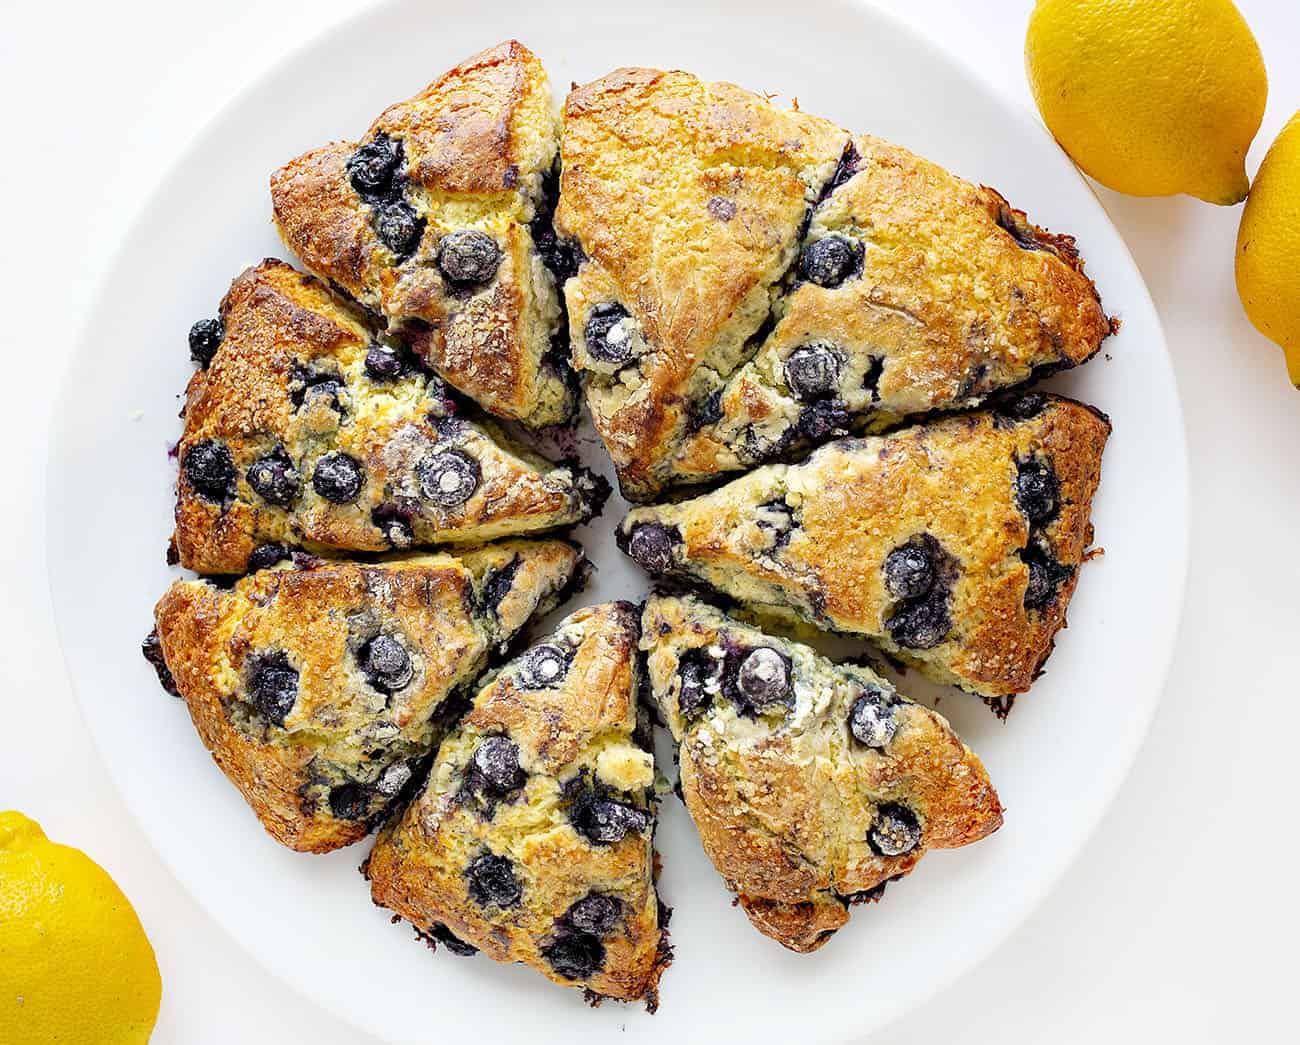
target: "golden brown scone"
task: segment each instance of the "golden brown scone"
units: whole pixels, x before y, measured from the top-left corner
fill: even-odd
[[[621,547],[648,571],[702,582],[744,603],[845,633],[865,635],[935,679],[993,699],[1024,692],[1041,670],[1064,619],[1091,531],[1089,513],[1111,424],[1093,408],[1059,397],[1030,392],[987,410],[906,428],[884,436],[839,440],[817,450],[801,465],[766,465],[708,494],[681,503],[633,510],[622,522],[617,536]]]
[[[828,122],[794,110],[782,110],[760,96],[726,83],[708,83],[682,71],[621,69],[573,91],[567,98],[561,148],[561,195],[555,218],[557,234],[577,240],[586,259],[565,288],[575,366],[583,375],[593,420],[614,462],[626,497],[646,501],[672,478],[672,462],[699,402],[753,353],[746,345],[768,318],[779,281],[796,258],[801,227],[845,151],[849,134]]]
[[[423,555],[368,565],[309,559],[254,573],[227,590],[202,581],[176,581],[155,608],[156,632],[145,648],[156,645],[205,745],[274,838],[297,851],[326,852],[362,838],[421,770],[446,725],[441,718],[480,676],[494,647],[501,647],[533,617],[552,608],[580,569],[582,553],[568,542],[516,540],[451,555]]]
[[[366,867],[374,901],[397,912],[427,936],[462,954],[481,949],[496,961],[526,963],[559,984],[582,987],[598,996],[657,1004],[657,982],[671,958],[654,884],[654,767],[647,719],[637,720],[637,610],[623,602],[584,608],[564,619],[555,632],[507,665],[478,695],[460,726],[442,743],[426,786],[400,819],[381,831]]]
[[[993,189],[973,185],[904,149],[869,136],[861,136],[837,177],[845,178],[815,210],[790,291],[776,302],[776,325],[752,359],[716,391],[707,422],[682,443],[672,467],[677,481],[699,481],[726,471],[747,468],[793,448],[862,429],[879,430],[906,416],[978,405],[992,393],[1083,362],[1095,354],[1111,327],[1070,237],[1052,235],[1032,224]]]
[[[308,268],[386,318],[393,329],[410,329],[415,349],[447,381],[493,413],[534,426],[565,422],[577,405],[567,367],[549,352],[562,317],[555,281],[538,246],[550,244],[550,203],[546,185],[557,156],[558,130],[543,66],[521,43],[509,41],[483,51],[455,67],[415,97],[391,106],[374,122],[361,143],[337,142],[296,158],[271,176],[275,220],[283,240]]]
[[[849,904],[878,899],[886,883],[909,872],[927,849],[960,847],[987,836],[1002,824],[1002,807],[979,759],[958,739],[942,716],[905,698],[870,668],[853,664],[836,665],[801,643],[776,638],[734,620],[694,597],[654,595],[644,608],[641,647],[646,654],[649,690],[678,744],[681,792],[708,855],[757,929],[795,951],[819,949],[848,919]]]
[[[239,573],[268,565],[288,554],[288,546],[374,552],[447,542],[476,542],[587,521],[601,507],[608,485],[577,466],[558,466],[510,442],[497,428],[461,417],[441,381],[420,366],[398,341],[376,339],[360,314],[319,281],[271,258],[237,277],[221,304],[219,325],[208,324],[210,360],[189,382],[181,443],[174,543],[181,565],[203,573]]]

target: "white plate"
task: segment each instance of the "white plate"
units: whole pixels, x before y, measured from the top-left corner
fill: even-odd
[[[1187,531],[1186,467],[1179,404],[1157,316],[1127,250],[1086,185],[1034,120],[995,97],[971,72],[874,9],[825,0],[801,0],[796,17],[785,0],[675,0],[616,11],[598,0],[561,5],[515,0],[410,1],[371,11],[304,48],[243,94],[179,156],[118,253],[91,316],[58,410],[50,466],[50,574],[64,647],[86,719],[127,802],[178,879],[267,967],[335,1013],[377,1034],[401,1039],[500,1042],[538,1033],[559,1041],[697,1040],[709,1027],[734,1040],[808,1043],[862,1037],[979,961],[1034,907],[1084,844],[1134,757],[1162,688],[1181,602]],[[946,693],[941,708],[983,758],[1008,809],[1004,829],[968,850],[931,854],[878,905],[857,909],[849,926],[812,957],[788,953],[750,928],[707,863],[679,802],[666,800],[658,839],[677,959],[664,978],[659,1015],[611,1003],[596,1011],[528,970],[430,953],[371,903],[357,869],[365,844],[324,857],[296,855],[271,841],[201,748],[182,705],[164,696],[138,651],[155,602],[175,572],[165,567],[179,395],[190,372],[185,335],[192,320],[211,314],[232,275],[262,255],[285,255],[270,226],[267,175],[283,161],[322,142],[360,134],[377,113],[470,53],[512,35],[529,44],[547,64],[557,92],[625,63],[672,66],[797,98],[805,109],[900,142],[968,177],[996,186],[1043,225],[1075,233],[1109,309],[1124,321],[1102,357],[1055,384],[1109,412],[1115,427],[1093,516],[1104,557],[1087,565],[1049,671],[1003,725],[974,698]],[[616,501],[584,540],[601,571],[581,602],[641,595],[644,580],[614,548],[608,532],[624,506]]]

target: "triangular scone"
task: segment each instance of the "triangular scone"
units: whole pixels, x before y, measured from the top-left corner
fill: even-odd
[[[283,240],[311,271],[334,283],[392,325],[412,330],[416,350],[451,384],[492,412],[534,426],[567,421],[577,405],[567,367],[551,349],[560,328],[561,307],[554,279],[539,248],[552,243],[548,186],[557,154],[558,128],[541,62],[521,44],[510,40],[467,59],[413,98],[389,107],[372,125],[361,143],[343,142],[321,147],[288,163],[270,179],[275,219]]]
[[[746,468],[797,447],[856,430],[879,430],[905,416],[977,405],[992,393],[1091,358],[1111,328],[1070,237],[1053,235],[1033,225],[993,189],[976,186],[897,146],[863,135],[842,169],[843,180],[814,211],[791,290],[776,303],[776,325],[753,358],[719,392],[708,422],[683,442],[673,466],[676,481],[700,481],[721,472]]]
[[[574,465],[556,465],[512,443],[494,426],[461,418],[443,383],[395,341],[376,339],[360,314],[318,280],[270,259],[237,277],[221,304],[219,321],[201,325],[209,333],[207,363],[189,382],[180,446],[174,545],[182,565],[204,573],[238,573],[269,564],[292,547],[374,552],[447,542],[477,542],[582,522],[598,511],[609,488],[604,480]]]
[[[960,847],[987,836],[1002,824],[1002,807],[981,763],[938,714],[909,700],[869,668],[854,664],[835,665],[804,644],[776,638],[737,622],[697,598],[656,595],[645,605],[641,645],[646,654],[649,690],[679,746],[680,790],[708,855],[757,929],[794,951],[815,951],[849,918],[849,904],[879,897],[886,883],[909,872],[927,849]]]
[[[702,419],[715,389],[752,354],[751,340],[768,319],[778,285],[795,259],[807,214],[832,178],[849,142],[848,134],[827,121],[793,110],[782,110],[760,96],[726,83],[708,83],[684,72],[624,68],[571,92],[566,102],[562,147],[561,195],[555,218],[556,233],[576,240],[585,256],[576,276],[565,284],[575,368],[582,372],[594,422],[616,466],[625,496],[647,501],[669,480],[680,442]]]
[[[654,882],[654,767],[647,718],[638,716],[637,609],[621,602],[583,608],[565,619],[555,632],[511,662],[478,694],[469,713],[442,744],[425,787],[400,819],[381,831],[366,867],[374,901],[397,912],[423,933],[459,954],[481,949],[496,961],[526,963],[560,984],[579,986],[598,996],[656,1004],[658,979],[671,959]]]
[[[838,440],[818,449],[801,465],[766,465],[708,494],[681,503],[633,510],[619,526],[619,544],[649,572],[691,578],[755,607],[800,618],[824,629],[868,636],[931,677],[992,699],[1024,692],[1040,671],[1060,630],[1092,530],[1088,517],[1111,424],[1098,411],[1068,399],[1031,393],[986,410],[900,430],[885,436]]]
[[[175,582],[155,609],[156,631],[145,648],[157,647],[203,741],[272,836],[293,849],[323,853],[361,839],[425,765],[451,714],[480,676],[493,649],[501,647],[535,615],[551,610],[580,571],[582,553],[568,542],[516,540],[451,555],[433,554],[367,565],[298,557],[297,563],[257,572],[227,590],[202,581]]]

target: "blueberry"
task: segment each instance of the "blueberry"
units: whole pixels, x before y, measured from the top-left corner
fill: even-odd
[[[759,647],[746,654],[735,669],[735,687],[748,705],[757,708],[793,703],[790,662],[784,655],[769,647]]]
[[[483,740],[475,751],[472,760],[473,768],[490,789],[501,795],[510,793],[523,785],[527,777],[519,762],[519,751],[517,745],[504,736],[489,736]]]
[[[357,460],[343,452],[331,452],[321,457],[315,467],[312,479],[313,488],[323,498],[335,504],[345,504],[356,500],[360,493],[364,480],[364,470]]]
[[[381,532],[386,542],[393,548],[402,549],[409,548],[414,542],[414,534],[407,512],[398,506],[389,504],[376,507],[371,514],[371,521]]]
[[[206,368],[210,363],[225,337],[224,325],[218,317],[201,320],[193,324],[188,335],[188,340],[191,359],[201,367]]]
[[[806,439],[819,441],[831,435],[845,434],[850,426],[850,416],[843,402],[837,399],[824,398],[815,400],[803,409],[797,423],[797,433]]]
[[[303,391],[304,402],[314,402],[318,400],[328,400],[328,406],[333,409],[342,412],[343,409],[340,394],[343,384],[340,380],[330,377],[310,382]]]
[[[488,573],[483,583],[481,603],[485,610],[496,611],[505,597],[513,590],[515,579],[522,561],[517,554],[505,565]]]
[[[562,932],[542,948],[542,952],[556,973],[563,977],[574,980],[585,980],[603,967],[605,960],[605,947],[595,936],[584,932]]]
[[[657,575],[668,571],[674,564],[674,547],[681,539],[675,528],[669,528],[657,523],[646,523],[635,526],[632,531],[628,543],[628,554],[647,572]]]
[[[868,844],[877,855],[891,857],[903,855],[915,849],[921,843],[922,829],[914,812],[905,806],[895,803],[889,803],[879,807],[876,818],[868,834]]]
[[[799,399],[807,401],[830,395],[838,390],[841,374],[842,361],[838,352],[829,343],[815,342],[795,348],[784,364],[784,374],[787,385]]]
[[[256,493],[269,503],[284,508],[291,506],[300,493],[300,479],[291,459],[281,446],[258,459],[251,465],[246,474],[247,481]]]
[[[1059,483],[1050,462],[1032,459],[1019,462],[1015,485],[1015,493],[1017,504],[1031,523],[1041,525],[1050,521],[1056,514],[1059,507],[1060,493]]]
[[[568,671],[570,654],[568,650],[555,644],[546,643],[538,645],[529,650],[522,659],[516,675],[517,684],[523,689],[537,689],[554,688],[562,682]]]
[[[425,220],[419,216],[412,206],[403,199],[382,204],[378,209],[375,220],[375,230],[381,242],[400,260],[404,260],[414,253],[420,242],[425,228]]]
[[[440,507],[452,508],[463,504],[471,498],[481,482],[481,471],[478,461],[458,448],[433,453],[418,465],[417,473],[424,496]]]
[[[594,845],[607,845],[622,841],[629,832],[643,832],[651,826],[652,818],[650,813],[629,804],[588,792],[579,798],[569,810],[569,818],[576,831]]]
[[[459,938],[445,925],[441,923],[435,923],[425,935],[446,947],[450,952],[459,956],[468,957],[477,954],[479,949],[473,945]]]
[[[348,160],[347,169],[352,186],[363,197],[382,195],[388,191],[392,185],[395,172],[402,159],[402,146],[380,132],[375,138],[359,147]]]
[[[1024,601],[1025,610],[1042,611],[1054,601],[1062,584],[1073,575],[1072,568],[1061,563],[1037,545],[1031,545],[1021,551],[1020,556],[1028,567],[1029,575]]]
[[[942,642],[952,628],[946,598],[933,593],[926,598],[907,602],[885,622],[891,637],[901,647],[911,649],[930,649]]]
[[[414,671],[410,656],[402,642],[391,635],[381,633],[364,644],[359,652],[363,670],[371,684],[382,692],[394,692],[409,684],[413,677]]]
[[[141,647],[142,654],[154,669],[160,684],[164,690],[173,696],[180,696],[172,673],[166,664],[161,645],[160,635],[155,627],[146,637],[143,641]]]
[[[895,599],[914,599],[925,595],[933,589],[936,579],[936,565],[930,544],[934,539],[923,536],[912,539],[891,551],[884,561],[885,582],[889,592]]]
[[[379,382],[393,381],[401,377],[405,369],[405,363],[398,351],[378,341],[370,343],[364,365],[366,374],[374,381]]]
[[[313,401],[320,397],[328,398],[330,408],[343,412],[340,396],[344,384],[340,375],[333,372],[316,370],[301,364],[295,364],[289,378],[288,389],[291,400],[297,408],[301,408],[310,397]]]
[[[465,873],[470,898],[481,907],[494,906],[504,909],[516,907],[522,898],[523,888],[509,859],[489,852],[476,857],[468,866]]]
[[[268,542],[257,546],[250,555],[247,568],[251,572],[269,568],[291,557],[291,550],[283,544]]]
[[[863,246],[842,236],[830,235],[811,243],[804,249],[800,259],[800,272],[806,280],[826,288],[836,288],[858,269],[863,257]]]
[[[851,706],[849,717],[849,727],[853,737],[862,744],[871,748],[885,748],[896,734],[897,726],[893,708],[879,687],[867,686]]]
[[[495,240],[484,232],[474,229],[462,229],[443,236],[439,242],[437,254],[437,265],[449,282],[464,285],[475,285],[487,283],[494,277],[502,259],[502,253]]]
[[[705,649],[693,649],[682,655],[679,662],[680,689],[678,699],[678,707],[681,714],[689,716],[699,713],[712,703],[713,695],[718,692],[721,663]]]
[[[212,440],[203,440],[190,447],[183,460],[183,470],[188,483],[201,497],[214,502],[221,502],[233,496],[235,491],[236,473],[231,451],[225,444]]]
[[[349,782],[330,789],[328,801],[332,815],[337,819],[353,821],[365,819],[369,813],[371,802],[370,792],[362,785],[355,782]]]
[[[613,363],[625,363],[632,357],[633,344],[630,313],[618,302],[607,302],[596,305],[591,311],[583,329],[588,353],[596,359]]]
[[[253,656],[247,680],[247,689],[251,703],[263,716],[276,725],[282,725],[296,702],[299,683],[299,672],[290,664],[287,654],[281,651],[275,651]]]
[[[599,938],[609,935],[616,927],[621,916],[622,904],[617,898],[597,893],[591,893],[570,906],[564,917],[566,923],[576,929]]]
[[[999,403],[996,409],[998,414],[1015,421],[1022,421],[1030,419],[1040,413],[1045,407],[1048,401],[1047,396],[1042,393],[1033,392],[1023,394]]]

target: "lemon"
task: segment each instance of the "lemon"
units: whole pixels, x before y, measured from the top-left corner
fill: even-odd
[[[1267,94],[1267,80],[1261,52],[1246,22],[1231,0],[1038,0],[1030,19],[1025,45],[1026,66],[1032,91],[1046,125],[1075,163],[1099,182],[1115,190],[1145,197],[1186,193],[1212,203],[1232,205],[1245,197],[1249,186],[1244,158],[1262,120]]]
[[[1238,292],[1248,317],[1260,332],[1281,346],[1286,356],[1291,382],[1300,389],[1300,282],[1295,275],[1300,263],[1300,112],[1296,112],[1270,147],[1261,165],[1243,211],[1237,239],[1235,272]]]
[[[0,812],[0,1041],[7,1045],[125,1045],[148,1042],[160,1005],[161,983],[154,952],[131,905],[106,872],[79,850],[50,842],[39,825],[18,812]]]

